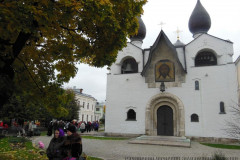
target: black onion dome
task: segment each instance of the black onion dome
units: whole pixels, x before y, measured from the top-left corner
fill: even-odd
[[[131,41],[141,41],[145,38],[146,34],[146,28],[144,23],[142,19],[140,18],[142,17],[137,17],[139,25],[138,32],[137,34],[131,37],[130,36]]]
[[[200,33],[207,33],[211,26],[211,20],[209,15],[205,8],[202,5],[200,1],[201,0],[198,0],[196,5],[191,15],[189,20],[189,24],[188,24],[190,32],[194,35]]]
[[[175,47],[182,47],[186,45],[183,43],[178,39],[174,44]]]

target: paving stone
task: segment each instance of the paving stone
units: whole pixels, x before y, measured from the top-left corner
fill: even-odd
[[[170,158],[179,157],[179,160],[184,160],[184,158],[188,159],[192,157],[211,157],[214,153],[219,152],[223,153],[227,157],[236,157],[240,160],[240,150],[225,149],[221,149],[209,147],[193,141],[191,143],[191,148],[179,147],[162,146],[158,145],[138,144],[128,144],[129,140],[107,140],[87,139],[83,139],[83,151],[89,156],[97,157],[102,158],[105,160],[130,160],[130,158],[134,157],[137,159],[139,156],[139,159],[146,157],[145,160],[152,159],[156,160],[161,158],[166,157]],[[41,140],[45,145],[46,149],[52,137],[46,136],[39,136],[33,138],[33,143],[37,144]]]

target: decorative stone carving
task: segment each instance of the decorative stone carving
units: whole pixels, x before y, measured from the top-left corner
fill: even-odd
[[[166,92],[164,93],[160,93],[152,97],[148,103],[147,102],[146,111],[146,124],[145,131],[146,135],[156,136],[157,134],[157,109],[162,106],[166,105],[172,108],[173,112],[173,122],[174,136],[185,136],[185,121],[184,110],[184,106],[181,100],[176,96],[172,94]]]

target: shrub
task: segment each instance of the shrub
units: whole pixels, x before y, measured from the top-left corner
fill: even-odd
[[[214,155],[212,156],[212,160],[227,160],[227,159],[224,154],[220,152],[218,152],[214,153]]]
[[[100,121],[101,124],[105,124],[105,119],[101,118]]]

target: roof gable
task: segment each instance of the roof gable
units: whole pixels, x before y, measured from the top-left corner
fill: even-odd
[[[210,37],[214,38],[218,40],[222,41],[232,44],[234,43],[229,40],[225,40],[214,36],[206,33],[204,33],[200,35],[196,38],[191,41],[187,44],[184,46],[187,46],[199,39],[203,37],[205,35],[209,36]]]
[[[153,55],[160,44],[160,43],[164,41],[169,49],[171,50],[171,53],[173,53],[173,57],[175,57],[176,61],[180,64],[183,70],[184,70],[183,67],[178,58],[176,49],[175,47],[170,41],[162,29],[158,36],[155,42],[154,43],[150,48],[149,56],[146,64],[143,69],[142,73],[140,74],[143,76],[145,75],[146,71],[149,67],[152,61],[153,57]]]
[[[141,50],[143,50],[143,49],[136,45],[131,42],[127,42],[127,45],[130,45]]]

